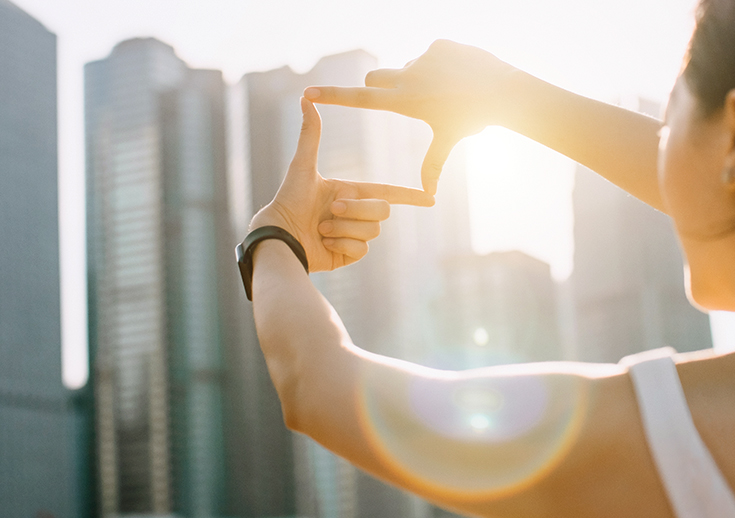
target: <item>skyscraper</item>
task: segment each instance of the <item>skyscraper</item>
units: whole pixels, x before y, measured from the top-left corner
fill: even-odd
[[[438,330],[444,353],[435,359],[440,366],[462,369],[498,364],[539,361],[563,360],[563,350],[558,326],[556,288],[551,276],[549,265],[518,251],[492,253],[487,255],[462,255],[447,257],[444,262],[442,296],[437,300]]]
[[[0,514],[7,516],[36,516],[44,513],[61,518],[79,516],[83,513],[76,500],[79,494],[78,466],[74,442],[76,430],[68,392],[63,386],[61,375],[61,353],[57,163],[56,36],[36,20],[7,0],[0,0],[0,152],[0,312]]]
[[[683,266],[678,243],[669,218],[628,194],[594,173],[578,166],[573,197],[575,222],[575,244],[574,271],[569,280],[573,294],[577,332],[576,359],[595,362],[616,362],[624,355],[668,345],[680,351],[696,350],[711,347],[711,336],[708,317],[691,306],[687,300],[684,289]],[[659,108],[654,103],[641,101],[639,108],[642,112],[657,116]]]
[[[393,206],[391,219],[383,223],[381,236],[370,244],[370,252],[362,261],[331,273],[311,275],[314,282],[338,311],[356,344],[370,351],[420,361],[428,335],[428,298],[438,287],[436,276],[442,251],[453,246],[469,250],[469,230],[466,187],[462,157],[458,150],[446,168],[436,210]],[[251,499],[262,517],[289,513],[314,514],[325,517],[424,516],[431,510],[424,503],[366,476],[304,437],[290,434],[283,426],[279,402],[269,381],[253,330],[247,343],[248,355],[249,400],[251,465],[260,467],[250,474]],[[293,156],[301,124],[299,97],[309,84],[358,85],[377,64],[375,58],[359,50],[322,58],[309,73],[298,75],[286,67],[271,71],[247,74],[234,89],[231,135],[235,135],[230,150],[233,156],[233,203],[240,222],[247,222],[252,214],[272,199]],[[319,105],[323,121],[323,135],[319,156],[319,170],[324,177],[418,186],[420,166],[431,134],[422,123],[388,113]],[[443,220],[437,212],[447,206]],[[448,192],[459,194],[459,203]],[[271,495],[284,495],[279,501]],[[457,230],[460,221],[466,224]]]
[[[88,242],[91,379],[95,387],[98,470],[101,513],[106,516],[122,513],[175,513],[185,516],[222,516],[229,506],[226,456],[228,391],[227,345],[231,343],[230,308],[232,251],[227,212],[224,103],[224,84],[219,71],[189,69],[170,46],[152,38],[128,40],[117,45],[108,58],[88,64],[85,69],[88,207]]]

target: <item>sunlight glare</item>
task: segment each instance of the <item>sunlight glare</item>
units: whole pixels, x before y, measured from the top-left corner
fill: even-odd
[[[555,280],[563,280],[571,274],[573,255],[573,218],[571,200],[573,183],[574,163],[569,159],[524,137],[499,127],[491,127],[469,140],[467,154],[473,248],[477,253],[483,254],[495,251],[519,250],[550,264]]]

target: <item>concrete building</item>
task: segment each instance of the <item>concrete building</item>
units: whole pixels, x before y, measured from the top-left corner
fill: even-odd
[[[548,264],[517,251],[492,253],[485,255],[463,255],[445,258],[443,277],[444,283],[441,296],[436,302],[441,342],[445,345],[444,354],[437,357],[436,362],[454,369],[462,369],[509,363],[561,360],[565,357],[559,331],[556,288]]]
[[[85,515],[80,501],[82,478],[78,444],[79,421],[75,418],[69,393],[61,382],[61,354],[57,155],[57,112],[56,37],[39,22],[7,0],[0,0],[0,153],[0,335],[0,513],[4,516],[48,516],[71,518]]]
[[[230,444],[228,410],[232,407],[228,344],[234,343],[230,296],[237,285],[232,259],[232,244],[227,213],[224,86],[220,71],[189,69],[165,43],[150,38],[129,40],[116,45],[109,57],[85,66],[88,211],[88,245],[91,379],[96,395],[96,434],[100,513],[108,517],[128,513],[211,517],[230,515],[231,497],[227,449]]]
[[[574,271],[570,279],[575,307],[577,359],[596,362],[616,362],[623,356],[640,351],[670,345],[681,352],[711,347],[711,336],[708,317],[691,306],[686,298],[683,279],[683,265],[676,237],[668,217],[646,205],[592,172],[580,166],[576,173],[574,194],[575,236]],[[645,113],[658,116],[658,107],[652,103],[641,102],[638,108]]]

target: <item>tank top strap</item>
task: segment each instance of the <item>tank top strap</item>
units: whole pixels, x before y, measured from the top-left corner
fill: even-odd
[[[735,518],[735,497],[695,427],[672,356],[677,351],[669,347],[625,357],[620,363],[628,367],[634,386],[648,444],[670,502],[677,518]]]

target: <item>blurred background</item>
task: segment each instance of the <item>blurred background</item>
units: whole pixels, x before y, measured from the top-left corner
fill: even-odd
[[[266,371],[234,259],[233,247],[244,237],[250,217],[273,197],[294,151],[300,124],[299,95],[308,84],[360,85],[371,68],[403,66],[440,37],[476,45],[541,78],[581,94],[658,117],[678,71],[693,23],[694,0],[526,0],[274,1],[228,0],[0,0],[0,317],[0,517],[175,516],[190,517],[440,517],[452,514],[371,478],[282,424],[280,406]],[[436,208],[396,207],[365,260],[337,272],[311,276],[342,317],[355,343],[372,351],[444,369],[559,359],[614,363],[626,354],[670,344],[681,351],[712,347],[733,351],[733,326],[730,314],[703,315],[687,304],[677,243],[667,218],[564,157],[503,129],[490,128],[457,146],[442,175]],[[432,134],[423,123],[386,113],[325,106],[320,171],[325,176],[419,186],[420,164]]]

